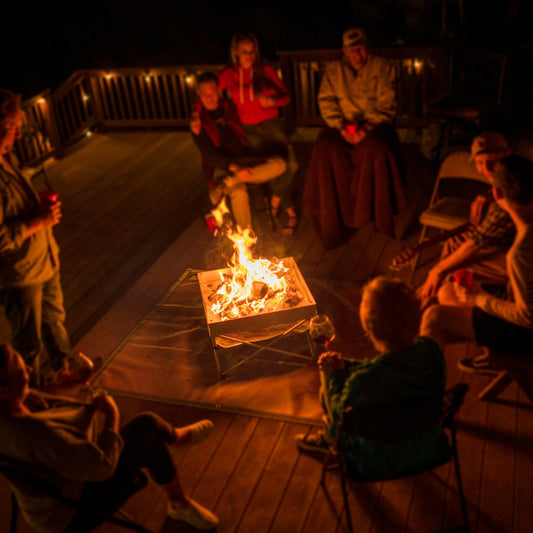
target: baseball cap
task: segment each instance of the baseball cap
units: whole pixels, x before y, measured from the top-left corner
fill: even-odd
[[[342,39],[343,41],[343,47],[348,49],[358,45],[368,45],[367,36],[365,30],[361,28],[355,27],[351,27],[344,31]]]
[[[471,159],[478,155],[485,153],[495,154],[505,152],[508,148],[508,144],[505,138],[498,132],[491,131],[489,132],[485,132],[479,135],[474,138],[471,147]]]

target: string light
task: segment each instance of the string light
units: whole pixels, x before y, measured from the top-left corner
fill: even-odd
[[[43,104],[47,103],[46,102],[46,99],[43,97],[42,97],[38,99],[37,103],[42,105]]]
[[[88,130],[85,134],[86,137],[91,137],[93,133],[92,132],[91,130]]]
[[[185,77],[185,81],[188,85],[192,85],[194,82],[194,76],[192,75],[188,75]]]
[[[109,80],[112,78],[112,74],[108,71],[106,71],[105,77],[108,81]]]
[[[145,74],[144,79],[146,82],[150,82],[151,81],[150,74],[149,76],[150,72],[148,71],[146,71],[146,76]]]
[[[84,95],[83,93],[82,98],[84,101],[88,101],[90,99],[89,95],[85,94]]]

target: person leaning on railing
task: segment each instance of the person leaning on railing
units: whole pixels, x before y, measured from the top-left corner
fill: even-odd
[[[393,215],[407,207],[405,191],[406,178],[400,143],[393,125],[397,111],[396,90],[396,70],[394,64],[386,59],[370,54],[366,33],[363,29],[351,27],[343,33],[343,58],[327,62],[319,90],[318,101],[321,115],[328,126],[320,132],[313,147],[304,195],[304,205],[325,247],[332,248],[340,245],[343,235],[343,226],[357,228],[373,220],[377,230],[390,236],[394,234]]]
[[[2,201],[0,205],[0,286],[5,313],[11,328],[11,342],[33,369],[32,382],[36,387],[52,383],[57,386],[84,382],[89,378],[93,368],[92,362],[82,354],[72,355],[70,340],[65,327],[65,314],[59,271],[58,247],[51,229],[61,220],[61,201],[42,201],[29,180],[19,169],[12,155],[15,142],[20,136],[21,114],[18,97],[10,91],[0,90],[0,190]],[[48,354],[51,370],[48,375],[44,375],[44,354]]]
[[[63,495],[77,503],[77,510],[54,499],[41,496],[36,497],[15,486],[17,501],[26,520],[34,529],[42,533],[77,532],[87,528],[103,509],[114,509],[113,502],[132,481],[140,468],[147,468],[153,480],[164,488],[169,498],[167,509],[170,518],[188,523],[199,530],[215,529],[218,520],[212,513],[188,497],[183,489],[168,447],[196,444],[205,439],[213,429],[212,421],[202,420],[189,426],[174,427],[156,414],[147,412],[137,415],[119,430],[120,413],[112,397],[104,393],[97,395],[86,404],[66,398],[44,395],[29,388],[29,376],[26,365],[20,354],[9,345],[3,343],[0,347],[0,454],[28,465],[54,481]]]

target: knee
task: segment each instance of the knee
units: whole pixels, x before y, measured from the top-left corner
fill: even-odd
[[[446,305],[457,305],[458,303],[453,285],[453,283],[445,282],[439,289],[437,293],[437,299],[439,304]]]
[[[242,183],[243,182],[239,182],[234,184],[230,187],[227,190],[228,195],[232,201],[239,200],[244,201],[248,201],[248,193],[247,189],[246,184]]]
[[[283,174],[287,169],[287,163],[283,158],[279,157],[275,156],[277,157],[273,157],[269,158],[268,162],[272,170],[272,174],[279,176]]]
[[[152,434],[159,430],[160,424],[160,417],[154,413],[150,412],[143,412],[135,416],[130,423],[130,424],[135,426],[137,430],[145,434]]]

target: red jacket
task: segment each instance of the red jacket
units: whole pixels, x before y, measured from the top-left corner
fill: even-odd
[[[220,90],[226,90],[237,107],[242,124],[249,125],[260,123],[278,116],[278,107],[289,105],[290,97],[285,87],[273,68],[266,64],[262,64],[258,67],[245,69],[237,65],[231,65],[222,70],[218,75]],[[263,108],[256,97],[260,94],[276,97],[276,106]]]

